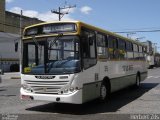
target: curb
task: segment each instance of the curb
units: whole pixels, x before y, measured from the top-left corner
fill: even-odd
[[[21,77],[12,77],[9,79],[21,79]]]

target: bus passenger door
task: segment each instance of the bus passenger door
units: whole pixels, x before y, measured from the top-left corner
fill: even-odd
[[[83,72],[90,73],[90,74],[92,77],[93,78],[88,77],[91,78],[86,81],[87,82],[95,82],[95,78],[94,80],[92,75],[96,73],[96,71],[95,66],[97,62],[96,47],[96,37],[94,32],[90,31],[83,31],[83,35],[81,44],[82,50],[82,60]],[[85,77],[87,77],[86,75]],[[93,69],[95,70],[92,70]]]
[[[93,99],[97,97],[98,97],[97,91],[100,91],[96,89],[98,89],[98,85],[97,85],[96,81],[98,81],[98,74],[99,66],[98,68],[97,63],[96,46],[96,37],[94,32],[88,31],[84,31],[83,34],[84,32],[81,43],[82,53],[82,61],[83,73],[82,71],[81,76],[83,80],[83,97],[85,102],[91,99]]]

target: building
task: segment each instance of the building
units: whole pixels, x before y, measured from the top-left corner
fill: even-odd
[[[23,31],[24,27],[34,24],[39,23],[44,21],[39,20],[36,18],[32,18],[13,13],[5,10],[5,0],[0,0],[0,69],[4,69],[2,70],[6,72],[11,71],[18,71],[19,61],[19,51],[15,51],[16,47],[15,45],[20,41],[20,31]],[[21,30],[20,27],[20,18],[21,20]]]
[[[4,30],[5,16],[5,0],[0,0],[0,32],[3,32]]]
[[[10,33],[15,34],[20,34],[20,17],[23,19],[21,19],[22,21],[21,20],[22,25],[22,29],[24,29],[24,27],[37,23],[44,22],[40,20],[39,20],[36,18],[32,18],[24,16],[20,16],[21,15],[17,14],[7,11],[5,11],[5,0],[0,0],[0,17],[1,15],[0,20],[0,32]]]
[[[20,16],[21,15],[17,14],[7,11],[5,11],[5,19],[4,28],[4,32],[15,34],[20,34]],[[36,18],[32,18],[24,16],[22,16],[21,21],[22,29],[23,31],[24,27],[37,23],[44,22],[42,21],[41,21]]]

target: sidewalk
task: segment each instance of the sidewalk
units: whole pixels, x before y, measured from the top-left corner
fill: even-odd
[[[2,82],[1,73],[0,75],[0,84]]]
[[[8,73],[4,73],[4,75],[1,75],[1,79],[20,79],[20,72],[10,72]]]

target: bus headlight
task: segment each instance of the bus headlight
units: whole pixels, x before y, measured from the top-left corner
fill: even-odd
[[[71,93],[72,92],[75,90],[74,87],[72,87],[69,89]]]
[[[31,87],[26,84],[22,84],[22,86],[21,86],[23,89],[27,91],[31,91]]]
[[[70,88],[65,88],[60,91],[59,90],[59,94],[69,94],[74,92],[79,89],[76,89],[77,87],[76,88],[72,87],[68,87]]]
[[[24,89],[27,89],[28,87],[28,85],[27,84],[23,84],[20,86]]]
[[[68,88],[64,89],[64,93],[68,93],[68,89],[66,89]]]

